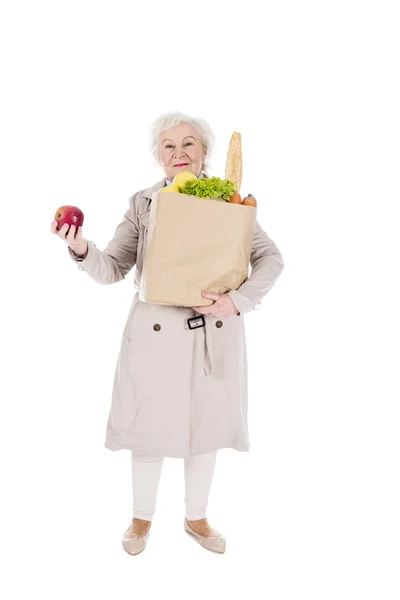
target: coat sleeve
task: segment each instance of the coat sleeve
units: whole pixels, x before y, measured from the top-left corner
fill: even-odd
[[[99,284],[109,284],[117,282],[124,278],[136,263],[139,232],[137,224],[135,204],[134,203],[135,195],[130,197],[129,202],[129,207],[124,214],[123,218],[116,228],[113,237],[104,250],[99,250],[92,241],[88,241],[88,251],[87,255],[83,260],[76,257],[68,246],[69,253],[73,261],[79,265],[79,269],[87,272],[90,277]]]
[[[244,313],[250,312],[265,296],[274,285],[278,278],[284,267],[284,263],[280,252],[275,243],[268,236],[256,220],[250,263],[252,268],[250,276],[245,281],[237,290],[231,290],[228,294],[239,312]]]

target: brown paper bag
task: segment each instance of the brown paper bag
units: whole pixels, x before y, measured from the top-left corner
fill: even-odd
[[[239,287],[247,279],[253,239],[256,215],[256,207],[240,205],[213,199],[206,199],[177,193],[153,192],[139,294],[140,300],[154,303],[189,307],[211,305],[213,301],[202,296],[200,292],[208,290],[221,294]]]

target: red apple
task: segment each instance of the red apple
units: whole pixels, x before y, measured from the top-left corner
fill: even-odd
[[[84,219],[84,215],[82,211],[78,207],[69,205],[65,205],[60,207],[56,212],[54,219],[58,222],[57,230],[60,230],[65,223],[69,225],[75,225],[77,229],[82,226]]]

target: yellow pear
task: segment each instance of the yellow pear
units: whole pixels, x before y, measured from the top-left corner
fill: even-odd
[[[169,192],[180,193],[180,192],[179,188],[175,185],[170,185],[165,187],[160,190],[162,192]]]
[[[192,172],[186,171],[188,172],[181,172],[176,175],[173,180],[173,185],[177,186],[180,189],[182,189],[186,181],[197,180],[197,178]]]

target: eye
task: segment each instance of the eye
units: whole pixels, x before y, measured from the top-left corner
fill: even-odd
[[[189,142],[184,145],[188,146],[189,144],[189,146],[194,144],[191,142]]]
[[[166,145],[166,148],[170,148],[174,147],[170,144]]]

